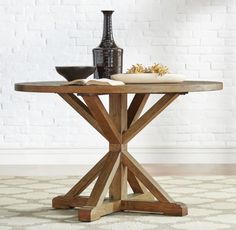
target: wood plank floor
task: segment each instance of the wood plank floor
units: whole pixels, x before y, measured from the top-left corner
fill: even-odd
[[[152,175],[154,176],[163,175],[236,175],[236,164],[149,164],[145,165],[146,170]]]
[[[143,166],[152,176],[177,175],[183,176],[190,175],[236,175],[236,164],[144,164]],[[79,175],[83,175],[93,166],[89,165],[0,165],[0,176],[53,176],[74,175],[72,176]]]

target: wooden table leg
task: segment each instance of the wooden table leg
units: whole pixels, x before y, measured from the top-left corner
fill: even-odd
[[[82,114],[86,116],[87,113],[90,117],[90,122],[109,142],[109,151],[65,196],[58,196],[53,199],[53,208],[78,208],[78,219],[81,221],[93,221],[98,219],[102,216],[115,212],[122,211],[131,211],[154,212],[165,215],[182,216],[187,215],[187,208],[185,204],[174,201],[162,188],[142,167],[127,151],[127,143],[142,129],[174,100],[179,94],[168,94],[162,97],[155,105],[139,118],[145,103],[146,103],[148,96],[144,94],[136,95],[127,111],[127,94],[111,94],[109,97],[109,113],[108,113],[97,95],[89,95],[83,96],[87,106],[83,104],[73,96],[60,95],[70,104]],[[96,182],[89,197],[80,195],[95,179]],[[127,187],[128,183],[131,187],[134,194],[127,194]],[[105,197],[108,192],[109,197]]]

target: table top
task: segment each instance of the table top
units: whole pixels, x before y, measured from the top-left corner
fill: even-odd
[[[128,84],[120,86],[100,86],[96,85],[84,86],[73,85],[67,86],[63,85],[64,81],[46,81],[42,82],[35,82],[15,83],[15,91],[33,92],[50,93],[63,93],[94,94],[100,94],[123,93],[180,93],[195,92],[220,90],[224,87],[222,82],[205,81],[186,81],[179,83],[169,83],[147,84]]]

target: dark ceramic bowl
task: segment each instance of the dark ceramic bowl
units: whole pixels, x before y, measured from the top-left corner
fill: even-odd
[[[78,79],[84,79],[86,78],[95,72],[96,67],[94,66],[58,66],[56,67],[55,67],[57,72],[69,81],[72,81]]]

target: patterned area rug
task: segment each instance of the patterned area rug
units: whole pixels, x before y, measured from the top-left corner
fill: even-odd
[[[191,176],[187,177],[171,176],[164,176],[156,178],[162,186],[176,201],[185,202],[189,208],[189,215],[184,217],[177,217],[163,216],[155,214],[135,213],[117,213],[104,217],[97,221],[89,223],[77,222],[77,211],[73,209],[69,210],[53,210],[51,207],[51,199],[55,196],[67,192],[70,187],[79,179],[75,177],[59,177],[55,178],[49,177],[0,177],[0,230],[62,230],[77,230],[81,229],[102,230],[142,230],[155,229],[166,230],[175,229],[198,230],[236,229],[236,176]]]

